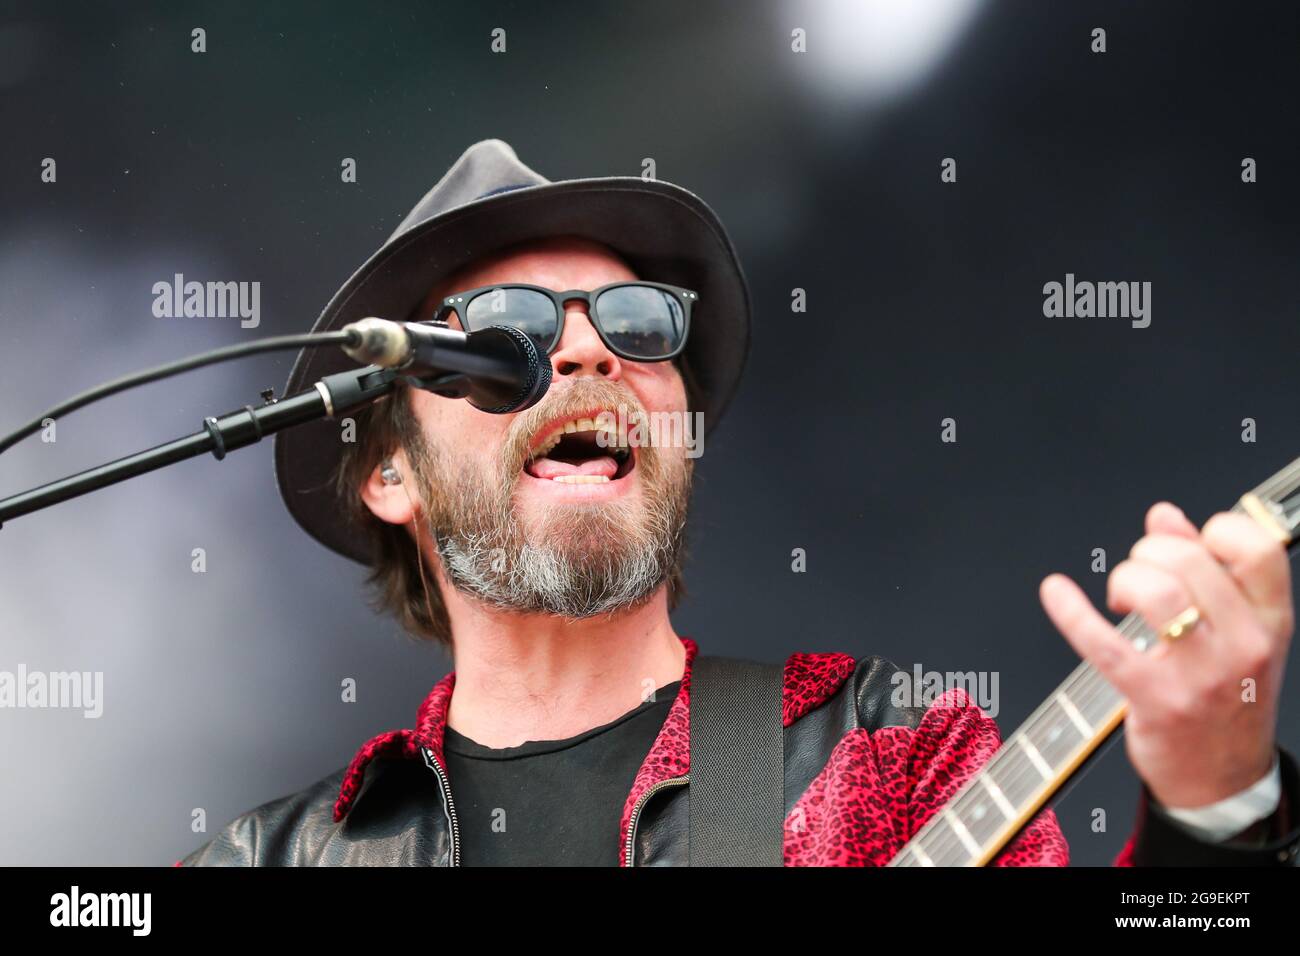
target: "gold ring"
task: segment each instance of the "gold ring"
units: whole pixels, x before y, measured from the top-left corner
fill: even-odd
[[[1194,605],[1192,605],[1167,622],[1158,635],[1161,641],[1173,642],[1183,637],[1190,631],[1197,626],[1201,619],[1199,609]]]

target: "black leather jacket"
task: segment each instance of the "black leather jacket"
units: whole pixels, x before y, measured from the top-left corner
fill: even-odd
[[[785,664],[785,865],[880,865],[888,861],[919,827],[989,757],[1000,741],[993,721],[974,705],[944,708],[895,706],[896,667],[878,656],[857,660],[842,654],[793,654]],[[301,791],[246,812],[177,865],[361,865],[460,866],[459,832],[454,798],[442,758],[442,734],[455,677],[451,673],[438,683],[421,707],[415,729],[384,733],[364,745],[350,764]],[[619,839],[621,866],[688,865],[689,752],[688,727],[690,672],[697,645],[683,637],[688,654],[680,690],[626,800]],[[1300,850],[1300,779],[1294,759],[1282,751],[1283,800],[1274,816],[1253,828],[1254,843],[1209,843],[1194,836],[1161,812],[1144,789],[1136,829],[1115,861],[1117,865],[1294,865]],[[1069,855],[1052,809],[1043,810],[995,860],[994,865],[1065,865]],[[902,799],[878,799],[885,790]]]

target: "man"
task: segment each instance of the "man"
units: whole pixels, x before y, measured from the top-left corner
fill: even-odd
[[[437,321],[465,330],[506,323],[527,332],[551,361],[554,383],[540,404],[498,416],[421,390],[402,389],[357,416],[355,443],[336,422],[279,433],[276,468],[286,503],[302,525],[326,545],[370,564],[380,600],[412,632],[449,645],[456,667],[430,691],[411,729],[383,733],[362,747],[349,766],[303,791],[246,813],[183,864],[654,865],[687,863],[690,680],[697,644],[675,633],[669,615],[681,593],[680,560],[699,420],[714,426],[739,377],[748,341],[748,292],[726,231],[702,200],[672,185],[621,177],[551,183],[521,164],[507,143],[488,139],[470,148],[327,307],[316,328],[331,329],[368,314]],[[1283,550],[1265,530],[1241,515],[1217,515],[1200,531],[1173,505],[1151,508],[1144,537],[1110,576],[1110,605],[1165,627],[1167,642],[1146,656],[1137,651],[1059,574],[1042,583],[1042,603],[1067,640],[1128,698],[1127,751],[1144,785],[1138,826],[1117,860],[1119,864],[1293,863],[1300,843],[1300,788],[1295,761],[1275,744],[1277,704],[1292,622],[1289,570]],[[793,653],[784,666],[785,865],[884,865],[991,755],[1000,740],[993,721],[958,691],[926,707],[897,699],[896,668],[885,659]],[[1064,865],[1068,853],[1053,812],[1046,809],[995,858],[995,865]],[[684,422],[675,442],[634,442],[610,427],[617,418]],[[301,355],[288,384],[291,394],[341,366],[319,351]],[[1240,685],[1248,676],[1258,687],[1254,701],[1243,703]]]

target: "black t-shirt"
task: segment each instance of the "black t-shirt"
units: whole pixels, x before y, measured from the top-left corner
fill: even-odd
[[[462,866],[618,866],[620,827],[623,808],[637,773],[660,730],[680,687],[680,681],[656,689],[654,701],[647,701],[613,721],[562,741],[529,741],[515,748],[488,748],[446,726],[443,744],[448,777],[458,818]]]

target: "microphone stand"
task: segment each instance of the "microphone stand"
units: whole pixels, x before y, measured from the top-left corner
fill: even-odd
[[[400,375],[400,371],[372,365],[322,377],[312,388],[277,401],[270,390],[261,393],[265,403],[255,407],[248,405],[220,416],[205,418],[201,431],[0,500],[0,528],[6,521],[208,452],[219,462],[230,451],[257,443],[265,435],[325,417],[332,417],[364,406],[393,391],[399,378],[405,378],[412,384],[448,397],[462,397],[468,390],[468,380],[458,372],[423,379]]]

